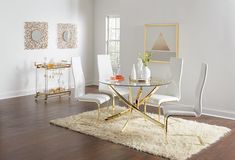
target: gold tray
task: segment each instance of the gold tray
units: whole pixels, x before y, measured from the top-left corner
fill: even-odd
[[[150,79],[146,80],[147,79],[133,79],[129,78],[130,83],[131,82],[138,83],[146,83],[150,82]]]

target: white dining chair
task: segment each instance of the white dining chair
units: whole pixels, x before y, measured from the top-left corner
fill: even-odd
[[[110,100],[110,98],[108,95],[104,94],[95,94],[91,93],[85,94],[85,79],[82,68],[81,59],[80,57],[72,57],[72,68],[74,80],[75,90],[75,98],[80,101],[89,102],[93,102],[97,104],[98,108],[98,112],[97,121],[99,120],[100,114],[100,105]]]
[[[167,136],[168,126],[168,118],[174,116],[182,116],[193,117],[197,117],[201,116],[202,110],[202,97],[203,91],[205,84],[207,75],[208,65],[204,63],[202,63],[201,68],[201,70],[198,82],[196,87],[194,103],[194,106],[190,107],[177,104],[167,104],[163,106],[164,123],[165,127],[165,133]]]
[[[113,71],[111,63],[110,55],[105,54],[107,55],[102,54],[97,56],[98,62],[98,68],[99,80],[106,80],[111,78],[112,75],[113,77]],[[115,106],[115,99],[116,95],[107,85],[99,83],[99,90],[100,92],[108,94],[112,96],[112,106],[114,112]],[[124,96],[129,94],[128,88],[116,87],[117,90],[120,94]]]
[[[171,82],[165,89],[164,94],[153,94],[150,98],[144,105],[144,112],[146,112],[146,105],[148,105],[153,106],[158,108],[158,120],[160,120],[161,110],[161,105],[164,103],[168,102],[179,101],[181,98],[181,81],[183,64],[183,60],[179,58],[172,57],[170,60]]]

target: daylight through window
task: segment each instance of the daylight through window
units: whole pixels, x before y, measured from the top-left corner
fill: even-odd
[[[119,62],[120,64],[120,17],[118,16],[107,16],[106,19],[106,54],[109,54],[111,58],[112,66],[114,70],[118,70],[120,65]]]

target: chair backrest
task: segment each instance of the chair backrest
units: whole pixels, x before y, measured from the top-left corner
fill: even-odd
[[[196,87],[195,96],[195,105],[194,107],[196,114],[197,112],[197,116],[200,116],[202,112],[202,96],[204,87],[206,80],[207,75],[208,65],[204,63],[202,63],[201,68],[201,70],[198,82]]]
[[[110,55],[98,55],[98,66],[99,80],[109,79],[113,74],[113,72],[111,62]]]
[[[113,72],[111,62],[110,55],[106,55],[102,54],[103,55],[99,55],[97,56],[98,62],[98,68],[99,80],[103,80],[110,79],[110,78],[113,74]],[[108,90],[110,89],[106,86],[108,85],[99,84],[99,88],[100,92],[102,90]]]
[[[81,59],[80,57],[72,57],[72,68],[74,80],[75,90],[75,98],[77,98],[84,95],[85,93],[85,80],[82,68]]]
[[[170,60],[171,79],[172,81],[167,87],[167,93],[165,94],[176,97],[179,99],[181,98],[181,81],[183,66],[183,59],[179,58],[172,57]]]

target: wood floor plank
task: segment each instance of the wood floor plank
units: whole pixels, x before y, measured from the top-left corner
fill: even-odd
[[[146,160],[163,160],[164,158],[155,156],[129,148],[125,146],[106,141],[87,135],[75,132],[49,124],[49,121],[56,118],[64,117],[86,111],[96,109],[95,105],[91,103],[84,103],[78,102],[72,98],[70,100],[66,97],[49,99],[47,103],[40,101],[37,104],[34,100],[34,96],[27,96],[1,100],[0,103],[0,160],[71,160],[75,159],[84,160],[89,160],[93,159],[98,160],[125,160],[129,159]],[[231,133],[213,145],[190,158],[192,160],[211,160],[219,160],[223,159],[230,160],[235,160],[235,121],[226,119],[212,117],[210,116],[202,116],[196,121],[212,124],[225,126],[232,129]],[[97,86],[91,86],[86,88],[88,92],[97,92]],[[149,111],[153,111],[155,108],[148,107]]]

